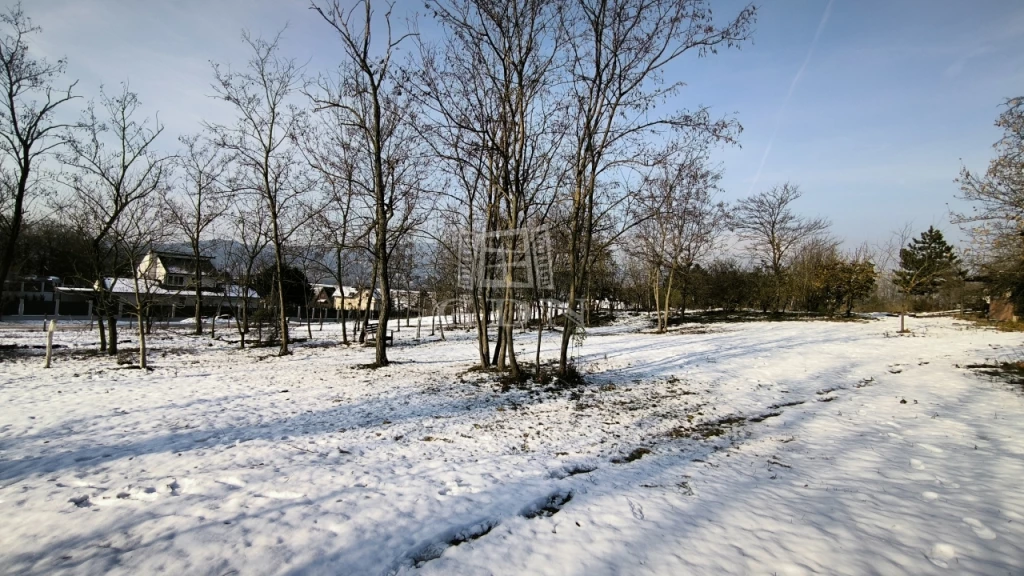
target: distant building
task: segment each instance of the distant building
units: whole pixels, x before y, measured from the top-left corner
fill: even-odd
[[[261,301],[255,290],[245,288],[229,282],[229,276],[217,270],[208,256],[200,256],[197,267],[194,255],[165,251],[150,251],[135,268],[138,279],[138,297],[134,278],[104,277],[103,289],[114,297],[118,304],[118,316],[128,313],[137,308],[140,300],[149,307],[149,316],[157,318],[189,317],[195,313],[197,283],[202,297],[202,314],[206,316],[220,315],[226,311],[236,315],[245,306],[253,310]],[[76,310],[74,314],[90,315],[94,310],[98,285],[90,287],[57,286],[55,290],[59,300],[88,304],[85,310]],[[58,308],[52,314],[67,314]]]
[[[314,296],[313,301],[315,306],[328,309],[349,311],[358,310],[366,310],[369,305],[371,311],[377,310],[379,291],[372,293],[368,288],[360,289],[349,286],[340,287],[332,284],[313,284],[312,288]]]
[[[139,278],[146,278],[155,281],[162,287],[194,290],[198,281],[203,289],[214,288],[218,285],[218,273],[212,263],[212,257],[199,255],[197,267],[197,260],[194,255],[190,254],[165,251],[150,251],[142,260],[138,267]]]
[[[314,306],[320,308],[335,309],[334,302],[334,294],[337,290],[337,286],[325,285],[313,285],[312,288],[313,296],[312,301]]]
[[[56,277],[46,277],[30,276],[13,279],[4,282],[3,300],[0,304],[0,312],[5,316],[42,315],[51,315],[59,304],[55,291],[56,287],[61,285],[61,279]]]

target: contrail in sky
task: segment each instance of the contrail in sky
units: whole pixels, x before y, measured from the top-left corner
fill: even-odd
[[[810,61],[821,34],[826,24],[830,14],[834,0],[830,0],[827,4],[805,58],[801,66],[791,82],[789,88],[782,104],[777,114],[774,129],[768,144],[763,154],[757,171],[754,179],[748,192],[748,196],[752,193],[760,178],[763,168],[770,153],[780,125],[783,114],[794,91]]]

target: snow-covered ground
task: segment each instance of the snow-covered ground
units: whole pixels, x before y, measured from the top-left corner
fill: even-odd
[[[43,371],[41,357],[6,353],[0,363],[0,573],[231,574],[829,574],[1024,574],[1024,398],[1020,388],[970,372],[965,364],[1017,357],[1022,335],[982,330],[945,318],[908,320],[914,336],[897,337],[898,318],[859,323],[801,322],[686,325],[666,335],[644,333],[642,318],[590,331],[579,355],[589,383],[581,388],[540,387],[502,391],[493,376],[469,370],[475,355],[471,332],[413,341],[415,327],[396,333],[392,367],[372,371],[359,366],[372,360],[370,348],[327,346],[340,335],[332,324],[282,359],[267,349],[238,351],[228,343],[186,335],[184,326],[152,336],[152,372],[118,367],[110,358],[87,355],[95,335],[82,329],[57,332],[54,368]],[[42,333],[0,330],[0,344],[42,345]],[[558,334],[547,334],[543,356],[553,359]],[[521,340],[523,358],[532,357],[535,334]]]

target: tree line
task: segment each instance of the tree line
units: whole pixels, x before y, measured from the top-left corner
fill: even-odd
[[[659,331],[689,307],[845,313],[893,286],[904,302],[936,290],[948,271],[902,276],[896,269],[927,268],[929,262],[889,251],[892,265],[879,271],[879,250],[843,251],[824,220],[796,213],[799,186],[783,182],[730,206],[719,200],[722,168],[710,159],[714,148],[736,144],[741,128],[735,117],[715,115],[709,106],[681,107],[684,82],[670,65],[686,57],[707,57],[748,43],[757,12],[752,4],[714,17],[708,0],[427,0],[426,15],[444,32],[435,40],[399,28],[390,4],[312,0],[312,13],[336,38],[336,67],[313,75],[280,48],[280,36],[241,35],[250,57],[243,63],[214,63],[210,71],[213,95],[234,119],[203,123],[199,132],[181,137],[169,155],[158,116],[148,114],[128,82],[85,102],[66,76],[66,60],[51,62],[33,55],[31,39],[40,32],[19,4],[3,14],[0,44],[0,148],[4,156],[0,178],[0,279],[16,271],[55,271],[95,287],[101,351],[117,354],[116,303],[102,279],[119,275],[133,279],[140,341],[144,351],[146,317],[136,265],[151,248],[173,242],[187,245],[197,265],[210,240],[230,238],[225,271],[244,288],[261,285],[267,312],[274,314],[280,355],[290,352],[287,296],[298,269],[307,279],[359,285],[381,295],[376,320],[383,326],[393,314],[392,289],[429,291],[444,313],[457,308],[476,331],[480,366],[523,375],[513,340],[514,327],[537,315],[537,371],[544,324],[560,326],[559,375],[572,370],[571,344],[582,337],[601,301],[656,311]],[[549,232],[551,284],[522,281],[540,273],[530,253],[536,229]],[[389,363],[385,340],[376,339],[375,366]],[[201,332],[202,291],[196,281],[195,330]],[[78,120],[60,120],[80,104]],[[743,251],[722,256],[737,240]],[[964,172],[965,190],[976,177]]]

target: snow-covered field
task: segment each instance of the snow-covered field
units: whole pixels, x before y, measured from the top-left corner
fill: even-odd
[[[401,328],[389,368],[372,371],[358,366],[372,360],[370,348],[328,346],[340,333],[331,324],[284,359],[267,349],[238,351],[228,343],[184,335],[185,327],[160,332],[151,339],[153,371],[119,368],[110,358],[86,356],[95,335],[82,329],[57,332],[54,342],[64,346],[47,372],[39,356],[7,354],[0,364],[0,572],[12,574],[494,574],[1023,574],[1024,563],[1024,398],[1020,389],[962,367],[991,359],[1017,359],[1022,335],[982,330],[944,318],[910,319],[915,335],[897,338],[898,318],[860,323],[801,322],[686,325],[667,335],[644,334],[642,318],[591,331],[579,355],[589,383],[583,387],[501,391],[493,376],[469,370],[476,352],[469,332],[413,341],[415,328]],[[41,332],[0,330],[0,344],[43,344]],[[557,334],[548,334],[543,355],[554,358]],[[532,357],[534,334],[522,338],[523,357]]]

